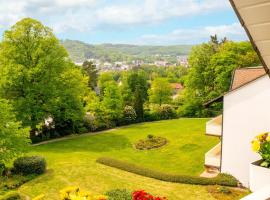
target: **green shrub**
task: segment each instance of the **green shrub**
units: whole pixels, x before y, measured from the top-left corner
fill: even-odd
[[[147,138],[148,139],[140,140],[135,144],[136,149],[143,150],[147,150],[161,147],[167,144],[167,139],[162,137],[152,136],[154,135],[148,135]]]
[[[10,192],[5,195],[1,197],[0,196],[0,200],[22,200],[23,199],[19,193],[17,192]]]
[[[173,119],[177,117],[177,116],[176,112],[172,105],[166,104],[162,104],[164,105],[161,105],[158,109],[157,113],[159,117],[159,119]]]
[[[125,106],[123,113],[124,119],[126,123],[131,123],[136,121],[137,115],[135,109],[131,106]]]
[[[153,178],[164,181],[168,182],[183,183],[187,184],[204,185],[216,185],[231,186],[236,187],[238,184],[238,182],[233,176],[225,174],[220,174],[216,177],[212,178],[199,177],[195,176],[183,175],[177,175],[164,173],[141,167],[136,165],[110,158],[106,157],[102,157],[102,158],[97,159],[97,162],[108,166],[116,168],[133,173],[147,177]]]
[[[107,194],[104,195],[108,196],[108,200],[132,200],[132,192],[125,189],[113,189],[115,190],[111,190],[105,193]]]
[[[15,160],[13,166],[14,164],[14,170],[16,173],[20,173],[25,175],[32,174],[41,174],[45,172],[46,170],[46,162],[44,158],[42,157],[37,156],[33,156],[31,157],[21,157]]]

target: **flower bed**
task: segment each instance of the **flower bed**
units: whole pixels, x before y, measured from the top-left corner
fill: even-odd
[[[148,135],[146,139],[142,140],[140,140],[135,144],[135,148],[141,150],[148,150],[152,149],[159,148],[167,144],[167,140],[166,138],[150,135]]]

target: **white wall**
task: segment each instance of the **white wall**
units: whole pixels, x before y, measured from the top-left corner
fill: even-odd
[[[266,75],[236,90],[229,93],[224,96],[223,130],[222,153],[222,162],[221,171],[231,174],[234,176],[247,187],[249,186],[249,164],[254,161],[258,160],[260,157],[251,150],[251,140],[257,135],[264,132],[270,131],[270,78]]]

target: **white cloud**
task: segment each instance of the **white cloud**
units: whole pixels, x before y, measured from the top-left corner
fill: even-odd
[[[195,0],[146,0],[141,3],[136,2],[128,4],[122,5],[118,5],[108,6],[98,10],[97,13],[98,18],[102,21],[109,24],[127,24],[148,23],[152,23],[157,22],[171,18],[202,14],[203,13],[216,11],[222,9],[229,8],[229,3],[225,0],[205,0],[201,1]]]
[[[228,39],[239,40],[243,40],[247,39],[246,34],[244,30],[239,23],[232,23],[234,24],[226,25],[212,26],[208,26],[200,28],[190,29],[178,29],[166,34],[160,35],[154,35],[156,34],[148,35],[144,35],[140,38],[138,39],[137,43],[142,44],[157,44],[155,45],[162,44],[190,44],[199,43],[203,41],[208,41],[210,36],[210,35],[214,35],[217,34],[219,38],[227,37]]]
[[[124,26],[138,24],[148,24],[157,23],[172,18],[179,18],[184,16],[197,15],[204,13],[217,11],[219,10],[228,8],[229,4],[227,0],[128,0],[118,0],[113,3],[113,1],[107,0],[0,0],[0,24],[6,28],[13,24],[18,20],[24,17],[32,17],[40,20],[44,23],[50,26],[55,30],[59,32],[63,31],[72,30],[84,31],[107,26]]]

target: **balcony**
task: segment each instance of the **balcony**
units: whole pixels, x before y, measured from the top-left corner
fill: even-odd
[[[221,143],[218,144],[205,154],[205,166],[209,168],[215,168],[220,169],[221,150]]]
[[[206,123],[206,134],[209,135],[214,136],[218,136],[220,137],[222,133],[222,115],[220,115],[212,119]]]

